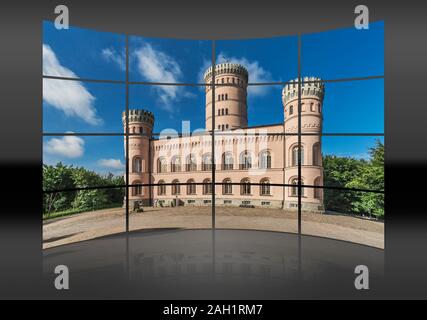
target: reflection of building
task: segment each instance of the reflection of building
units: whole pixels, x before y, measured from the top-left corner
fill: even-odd
[[[295,80],[284,87],[282,93],[282,101],[284,109],[284,121],[277,124],[248,127],[247,106],[247,94],[248,72],[241,64],[223,63],[215,67],[215,118],[215,145],[216,183],[222,183],[216,186],[216,206],[252,206],[297,209],[298,175],[298,84]],[[130,201],[142,200],[144,204],[171,205],[210,205],[212,192],[211,177],[212,173],[211,156],[211,136],[207,134],[190,134],[179,137],[171,135],[154,140],[150,140],[155,118],[151,112],[142,110],[130,110],[129,119],[129,129],[131,134],[143,133],[145,135],[131,135],[129,139],[129,174],[130,184],[159,184],[153,187],[145,186],[133,187],[130,193]],[[323,175],[320,134],[322,129],[322,106],[325,86],[319,82],[303,83],[301,90],[302,113],[301,118],[301,130],[303,134],[301,140],[302,185],[323,185]],[[320,188],[302,188],[302,209],[312,211],[323,211],[323,194]],[[206,86],[206,130],[212,130],[212,87]],[[205,81],[208,85],[212,80],[212,67],[205,72]],[[271,184],[289,184],[294,185],[289,187],[271,186]],[[284,132],[292,135],[269,135]],[[319,80],[316,78],[305,78],[304,80]],[[234,185],[230,183],[242,183],[242,185]],[[196,183],[208,183],[202,185]]]

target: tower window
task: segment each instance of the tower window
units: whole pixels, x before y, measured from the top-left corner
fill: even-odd
[[[218,109],[218,116],[222,115],[221,114],[221,110],[219,109]]]
[[[228,115],[228,108],[225,109],[225,114]]]
[[[311,103],[310,105],[310,109],[312,112],[316,112],[315,111],[314,103]]]
[[[291,181],[292,188],[291,186],[290,190],[290,196],[298,196],[298,178],[293,178]],[[304,188],[301,188],[301,196],[304,196]],[[301,185],[303,185],[303,181],[301,181]]]
[[[221,109],[221,114],[224,115],[224,109]]]
[[[313,165],[315,166],[319,166],[320,164],[320,150],[319,143],[315,143],[313,146]]]
[[[298,146],[296,146],[292,148],[292,160],[291,165],[293,166],[297,166],[298,164],[299,149]],[[304,149],[305,148],[301,147],[301,165],[305,164],[304,163]]]
[[[141,185],[138,185],[142,183],[139,181],[134,181],[133,183],[134,187],[132,187],[132,195],[135,196],[139,196],[143,195],[143,189]]]
[[[133,160],[133,169],[132,171],[136,173],[142,172],[142,159],[139,157],[135,157]]]
[[[225,94],[225,100],[228,100],[228,94]]]
[[[314,188],[314,197],[315,199],[319,199],[321,198],[321,194],[322,190],[319,188]],[[320,186],[320,177],[317,177],[314,181],[314,186]]]
[[[229,125],[227,123],[226,125],[226,129],[229,129]]]
[[[290,106],[289,109],[289,115],[292,115],[294,111],[293,108],[293,106]]]

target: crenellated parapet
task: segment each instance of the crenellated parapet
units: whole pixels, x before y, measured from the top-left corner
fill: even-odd
[[[129,112],[129,123],[133,122],[137,122],[144,123],[149,126],[153,128],[154,122],[154,114],[151,112],[147,110],[139,109],[130,109]],[[125,115],[126,117],[126,112],[122,112],[122,120],[124,125],[126,124],[126,120]]]
[[[235,63],[223,63],[215,65],[215,76],[219,76],[225,74],[234,74],[239,76],[243,78],[246,83],[247,83],[248,79],[248,71],[243,65]],[[204,75],[204,79],[207,84],[208,80],[212,78],[212,66],[206,70],[206,71]]]
[[[317,77],[305,77],[302,79],[301,96],[302,98],[311,97],[315,97],[322,101],[325,93],[324,85],[321,79]],[[298,79],[296,79],[291,81],[283,88],[282,93],[282,101],[284,107],[288,102],[298,98]]]

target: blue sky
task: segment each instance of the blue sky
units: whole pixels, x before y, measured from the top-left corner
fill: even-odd
[[[121,84],[100,83],[43,79],[43,132],[75,132],[122,133],[121,113],[125,108],[125,86]],[[45,75],[113,80],[125,80],[125,37],[121,35],[72,27],[68,30],[56,30],[51,22],[43,22],[43,71]],[[347,78],[384,75],[384,24],[380,22],[371,25],[369,30],[343,29],[304,35],[302,39],[302,76],[316,76],[327,79]],[[211,41],[190,40],[156,39],[131,36],[129,40],[130,50],[130,81],[181,83],[201,83],[204,71],[210,66]],[[343,133],[355,132],[380,133],[384,132],[384,86],[382,78],[375,80],[327,83],[324,105],[324,132]],[[218,62],[230,61],[244,64],[249,71],[250,83],[286,81],[297,77],[297,38],[292,36],[262,39],[216,41],[216,58]],[[135,84],[130,86],[130,107],[148,109],[155,114],[155,132],[170,128],[181,132],[182,121],[190,121],[192,130],[204,128],[205,97],[203,88],[192,86],[158,86]],[[64,139],[60,137],[44,137],[44,156],[45,163],[61,162],[88,167],[99,172],[111,171],[118,174],[123,170],[123,143],[121,138],[107,137],[78,137],[82,140]],[[283,122],[283,110],[281,102],[281,85],[267,86],[250,86],[248,90],[248,103],[249,125],[262,125]],[[323,143],[323,153],[360,157],[366,155],[367,149],[375,141],[375,137],[325,139]]]

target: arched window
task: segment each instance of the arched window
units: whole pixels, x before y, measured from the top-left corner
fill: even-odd
[[[320,177],[317,177],[314,181],[314,187],[315,185],[314,192],[314,198],[316,199],[320,199],[321,197],[321,192],[322,192],[321,188],[316,188],[321,185],[320,182]]]
[[[136,185],[132,187],[132,195],[135,196],[139,196],[143,195],[143,188],[141,185],[137,185],[142,183],[139,181],[135,181],[131,184],[134,185]]]
[[[226,125],[226,129],[229,129],[229,125],[227,123]]]
[[[221,114],[224,115],[225,113],[224,108],[221,109]]]
[[[196,194],[196,185],[194,179],[189,179],[187,182],[187,193],[188,195],[192,195]]]
[[[204,156],[203,154],[202,165],[202,170],[204,171],[208,171],[212,170],[212,159],[211,154],[205,154]]]
[[[252,166],[252,159],[250,153],[247,151],[245,151],[241,153],[240,158],[240,169],[250,169]]]
[[[223,124],[222,126],[222,131],[226,130],[225,129],[225,126]]]
[[[157,165],[158,173],[163,173],[167,172],[167,163],[166,159],[162,157],[163,158],[159,158],[158,161]]]
[[[315,108],[314,103],[310,103],[310,110],[311,112],[315,112]]]
[[[221,109],[218,109],[218,116],[222,115],[221,114]]]
[[[225,100],[228,100],[228,94],[225,94]]]
[[[292,104],[289,108],[289,115],[293,115],[294,109],[293,111],[293,107]]]
[[[271,195],[271,193],[270,182],[268,178],[265,178],[260,181],[261,184],[260,189],[260,195]]]
[[[212,183],[210,179],[207,179],[203,180],[203,194],[208,195],[208,194],[212,194]]]
[[[172,195],[179,195],[180,193],[180,189],[179,180],[176,179],[172,181]]]
[[[231,195],[232,193],[232,181],[228,178],[223,180],[223,192],[221,192],[225,195]]]
[[[241,195],[250,195],[251,193],[251,187],[250,180],[247,178],[245,178],[241,180]]]
[[[172,158],[171,165],[171,172],[180,172],[181,170],[181,161],[179,157],[180,156],[175,156]]]
[[[133,158],[132,167],[132,172],[137,173],[142,172],[142,161],[141,157],[138,156]]]
[[[165,195],[166,193],[166,186],[164,180],[159,180],[158,185],[158,195]]]
[[[187,156],[186,163],[186,171],[196,171],[197,169],[197,164],[195,156],[192,154],[191,154]]]
[[[220,99],[220,95],[218,95],[218,102]]]
[[[271,155],[270,151],[262,151],[259,155],[259,167],[263,169],[267,169],[271,168]]]
[[[298,196],[298,178],[292,178],[290,184],[292,185],[290,191],[291,189],[290,196]],[[304,188],[301,188],[301,196],[304,196]],[[302,180],[301,183],[302,186],[304,184]]]
[[[299,149],[298,146],[294,146],[292,149],[292,161],[291,165],[293,166],[297,166],[298,164]],[[301,165],[305,164],[304,163],[304,147],[301,147],[301,152],[300,150],[301,156]]]
[[[228,115],[228,108],[225,109],[225,114]]]
[[[320,152],[320,145],[319,143],[315,143],[313,146],[313,165],[315,166],[319,166],[321,162],[320,159],[321,159]]]
[[[227,152],[222,155],[222,170],[233,170],[233,165],[234,165],[233,161],[233,157],[231,153],[229,152]]]

